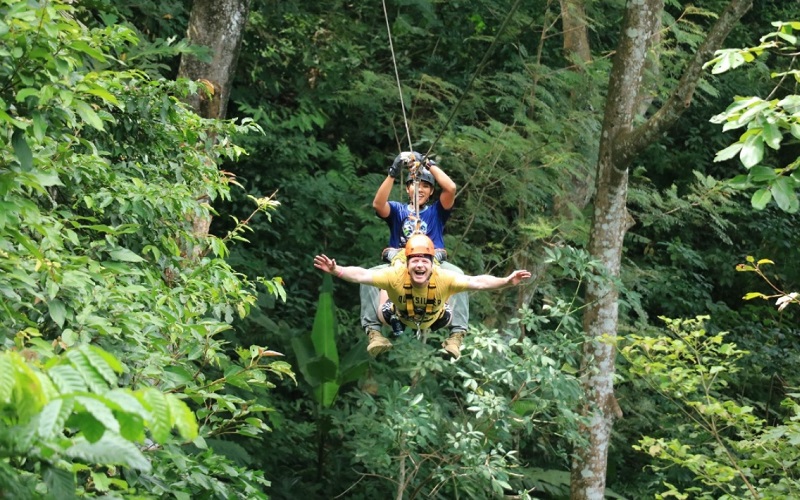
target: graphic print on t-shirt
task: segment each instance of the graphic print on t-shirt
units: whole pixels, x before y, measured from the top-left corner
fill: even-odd
[[[417,218],[413,214],[409,214],[409,215],[403,222],[402,228],[403,236],[401,240],[402,245],[404,246],[409,237],[414,233],[417,232]],[[422,219],[419,219],[419,231],[423,234],[427,235],[428,231],[428,225],[426,221]]]

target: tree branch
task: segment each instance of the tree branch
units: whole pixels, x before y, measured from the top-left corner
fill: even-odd
[[[667,101],[647,122],[619,138],[622,146],[617,150],[626,152],[626,159],[632,159],[656,140],[662,134],[675,123],[685,110],[691,103],[694,92],[702,75],[704,65],[722,45],[726,38],[741,18],[753,6],[753,0],[731,0],[709,32],[706,38],[685,70],[678,84]]]

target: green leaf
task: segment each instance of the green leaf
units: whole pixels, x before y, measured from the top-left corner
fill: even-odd
[[[340,388],[339,384],[336,382],[324,382],[314,389],[315,400],[324,408],[330,408],[335,400]]]
[[[766,122],[763,127],[763,138],[766,144],[771,148],[775,150],[780,149],[780,145],[783,137],[780,129],[773,123]]]
[[[172,421],[173,426],[177,429],[181,437],[188,441],[194,440],[198,434],[198,425],[194,414],[188,406],[182,401],[173,395],[167,395],[167,400]]]
[[[64,305],[59,299],[55,299],[51,300],[47,303],[48,307],[48,311],[52,320],[61,328],[63,329],[66,315],[66,309]]]
[[[756,166],[751,168],[748,174],[750,181],[754,183],[759,183],[770,182],[777,178],[778,175],[773,168],[766,167],[760,166]]]
[[[137,391],[135,394],[137,398],[149,411],[152,419],[148,422],[154,441],[161,443],[165,442],[169,439],[172,425],[172,420],[169,405],[164,394],[153,388],[147,388]]]
[[[9,354],[0,351],[0,404],[7,404],[10,400],[15,383],[14,372],[13,366],[9,358]]]
[[[147,472],[151,471],[151,464],[142,453],[137,446],[118,435],[106,432],[101,439],[93,443],[79,437],[75,439],[74,444],[64,452],[67,456],[83,460],[91,464],[112,465],[121,465]]]
[[[43,114],[39,112],[35,112],[33,115],[33,130],[34,136],[37,141],[42,141],[45,136],[47,130],[48,124],[47,120]]]
[[[333,288],[331,274],[324,274],[322,288],[318,301],[317,308],[311,334],[312,341],[317,355],[323,356],[330,360],[338,366],[339,359],[335,335],[336,331],[335,310],[332,294]]]
[[[139,400],[133,394],[130,390],[117,388],[106,393],[102,396],[107,400],[117,406],[118,411],[124,412],[137,415],[147,422],[151,419],[151,414]]]
[[[75,396],[75,402],[80,405],[99,422],[104,426],[106,430],[115,433],[119,433],[119,423],[111,410],[101,398],[95,395]]]
[[[43,389],[42,384],[36,373],[29,367],[21,356],[15,354],[10,359],[13,366],[12,371],[15,380],[10,401],[10,405],[16,413],[22,420],[26,420],[39,413],[47,401],[47,393]]]
[[[136,443],[143,442],[146,437],[145,432],[145,420],[141,416],[137,414],[120,412],[115,414],[116,417],[120,425],[120,432],[121,436],[130,441]]]
[[[114,260],[126,262],[142,262],[146,260],[135,253],[127,249],[123,248],[117,248],[109,252],[110,255]]]
[[[74,104],[77,111],[82,120],[97,130],[103,131],[104,129],[103,123],[98,115],[89,104],[83,101],[76,100]]]
[[[95,442],[101,439],[106,431],[106,427],[89,413],[85,412],[80,412],[78,413],[73,413],[67,421],[66,426],[78,430],[84,438],[90,442]]]
[[[738,154],[741,150],[744,144],[740,142],[737,142],[718,152],[713,160],[716,162],[724,161],[732,158]]]
[[[43,409],[39,416],[38,433],[41,438],[47,440],[54,438],[63,431],[65,424],[73,409],[73,402],[72,398],[58,398],[49,402]]]
[[[105,89],[101,87],[97,86],[93,86],[85,92],[99,97],[105,101],[113,104],[119,106],[119,102],[116,97]]]
[[[763,158],[764,153],[763,142],[763,138],[759,135],[753,135],[748,137],[739,155],[741,161],[746,168],[750,168],[760,163]]]
[[[34,173],[34,177],[39,184],[44,187],[59,186],[63,186],[63,184],[58,176],[57,172],[44,172],[38,171]]]
[[[93,393],[102,394],[108,391],[108,383],[89,361],[85,354],[78,349],[71,349],[66,352],[67,357],[71,362],[73,366],[80,374]]]
[[[108,352],[96,346],[92,345],[88,345],[87,349],[93,353],[95,353],[92,356],[96,355],[101,357],[110,368],[115,372],[120,374],[124,372],[125,368],[118,359]],[[91,356],[89,360],[92,360]]]
[[[33,168],[33,156],[30,148],[25,138],[25,134],[23,130],[15,127],[12,137],[12,144],[14,152],[20,164],[23,171],[31,171]]]
[[[86,345],[82,345],[79,349],[86,359],[96,372],[102,376],[106,383],[110,386],[116,386],[118,379],[116,373],[122,371],[122,367],[116,359],[112,356],[96,346]],[[113,358],[116,366],[112,366],[109,362],[109,357]]]
[[[780,209],[788,213],[795,213],[798,209],[798,199],[795,190],[795,182],[788,177],[783,176],[777,179],[771,186],[772,195]]]
[[[765,189],[760,189],[754,193],[751,199],[751,205],[757,210],[763,210],[772,199],[772,194],[769,189],[763,188]]]
[[[48,491],[48,498],[69,500],[78,498],[76,494],[76,482],[75,473],[60,469],[45,463],[43,467],[42,475]]]
[[[48,370],[48,374],[56,387],[62,395],[72,394],[82,392],[89,392],[84,379],[74,367],[66,364],[61,364],[52,367]]]

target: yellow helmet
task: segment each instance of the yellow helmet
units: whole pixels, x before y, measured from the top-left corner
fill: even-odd
[[[428,256],[433,259],[435,252],[434,245],[431,239],[427,236],[423,234],[413,234],[408,240],[405,247],[405,254],[407,258],[413,255],[423,255]]]

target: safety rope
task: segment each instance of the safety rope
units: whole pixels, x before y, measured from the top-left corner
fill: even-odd
[[[406,115],[401,84],[394,50],[387,8],[385,0],[382,0],[385,20],[386,24],[390,50],[399,93],[404,124],[406,131],[409,147],[409,151],[413,151],[413,145],[411,140],[410,131]]]
[[[424,156],[426,159],[443,135],[472,86],[477,77],[486,65],[497,41],[521,3],[522,0],[516,0],[500,27],[462,94],[453,109],[450,115]],[[403,119],[410,151],[413,159],[413,148],[408,121],[406,114],[401,83],[393,43],[386,1],[382,0],[383,9],[390,49],[401,106]],[[415,232],[420,232],[421,224],[419,217],[419,206],[418,202],[419,182],[417,175],[420,165],[416,165],[414,170],[409,172],[413,180],[413,208],[416,219],[416,225]]]

